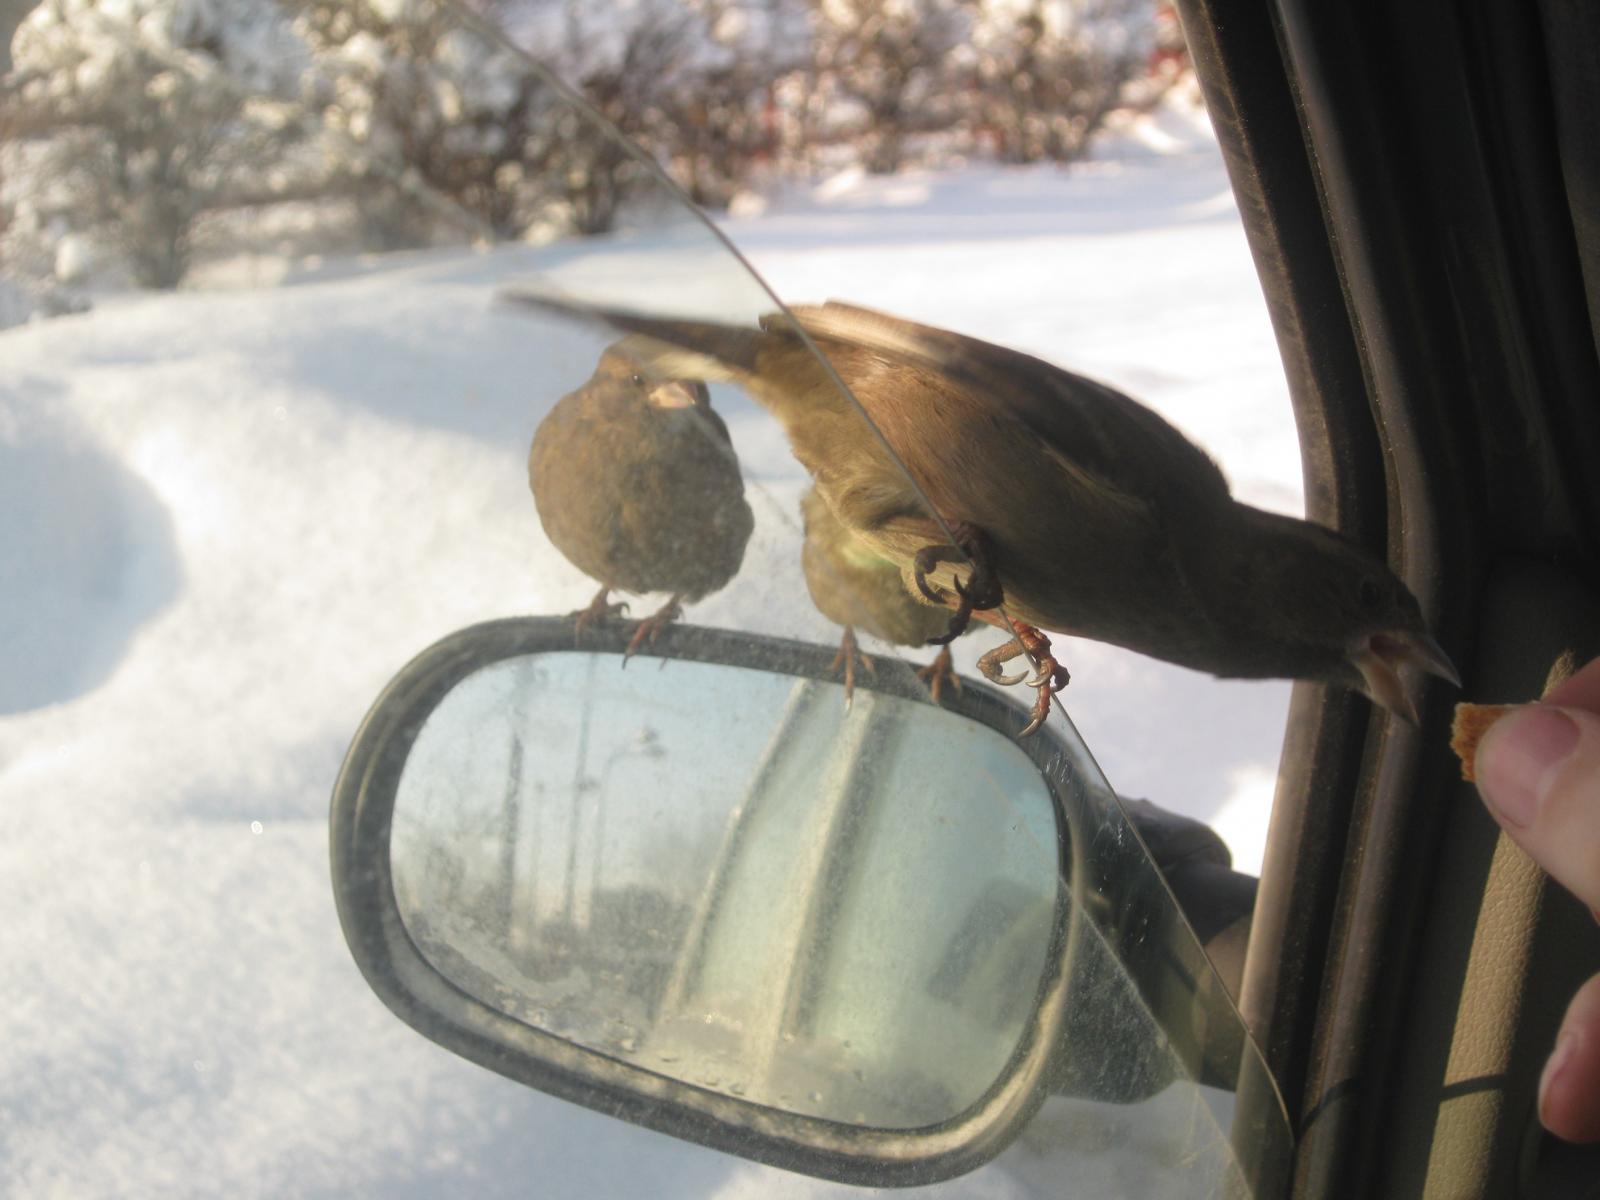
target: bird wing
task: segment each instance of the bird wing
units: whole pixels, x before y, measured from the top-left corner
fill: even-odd
[[[893,359],[915,362],[951,378],[1002,406],[1039,436],[1049,453],[1077,478],[1119,494],[1125,506],[1160,504],[1180,482],[1188,494],[1173,497],[1185,503],[1200,499],[1191,493],[1197,487],[1213,498],[1228,496],[1227,480],[1207,454],[1156,413],[1112,387],[1005,347],[842,302],[830,301],[823,305],[793,306],[794,317],[819,344],[835,341],[851,343]]]

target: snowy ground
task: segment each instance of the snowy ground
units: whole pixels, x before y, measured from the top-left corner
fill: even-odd
[[[489,302],[501,283],[625,260],[649,238],[596,258],[588,250],[451,252],[266,271],[278,286],[104,298],[92,312],[0,332],[0,905],[8,920],[0,961],[0,1192],[30,1196],[761,1196],[829,1191],[548,1100],[451,1057],[394,1021],[359,979],[336,924],[327,878],[327,795],[350,734],[379,688],[412,653],[456,627],[501,614],[568,611],[593,589],[541,541],[523,470],[527,441],[542,411],[587,375],[597,341],[544,331]],[[1297,512],[1300,472],[1286,394],[1267,318],[1217,151],[1196,122],[1170,112],[1075,171],[985,169],[880,179],[843,177],[725,227],[785,299],[844,298],[1008,343],[1126,387],[1194,435],[1220,459],[1243,499]],[[1258,863],[1288,691],[1285,684],[1224,684],[1096,645],[1070,643],[1067,707],[1117,789],[1213,821],[1247,870]],[[768,419],[719,392],[756,493],[758,575],[703,603],[690,618],[829,640],[831,630],[785,598],[799,593],[794,539],[796,484]],[[947,1194],[1026,1196],[1025,1178],[984,1169]]]

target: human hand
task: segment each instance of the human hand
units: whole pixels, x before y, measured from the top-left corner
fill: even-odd
[[[1600,659],[1594,660],[1553,689],[1537,704],[1517,707],[1496,721],[1478,743],[1473,770],[1482,799],[1505,832],[1552,876],[1600,916]],[[1573,1142],[1600,1142],[1600,978],[1599,974],[1583,985],[1572,999],[1540,1081],[1539,1108],[1542,1124],[1557,1136]]]

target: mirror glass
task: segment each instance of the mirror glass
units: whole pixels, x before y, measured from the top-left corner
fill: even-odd
[[[620,669],[618,656],[575,652],[516,657],[467,675],[428,718],[405,765],[395,803],[390,850],[398,906],[417,948],[454,984],[502,1012],[591,1049],[711,1090],[831,1121],[893,1129],[934,1126],[966,1111],[1006,1072],[1064,949],[1067,904],[1053,799],[1036,766],[1011,738],[925,703],[858,689],[848,707],[840,684],[681,659]]]

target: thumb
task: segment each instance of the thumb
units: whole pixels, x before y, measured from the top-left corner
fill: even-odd
[[[1585,710],[1533,703],[1513,710],[1492,725],[1479,744],[1473,765],[1481,796],[1506,833],[1559,882],[1591,908],[1600,911],[1600,716]]]

